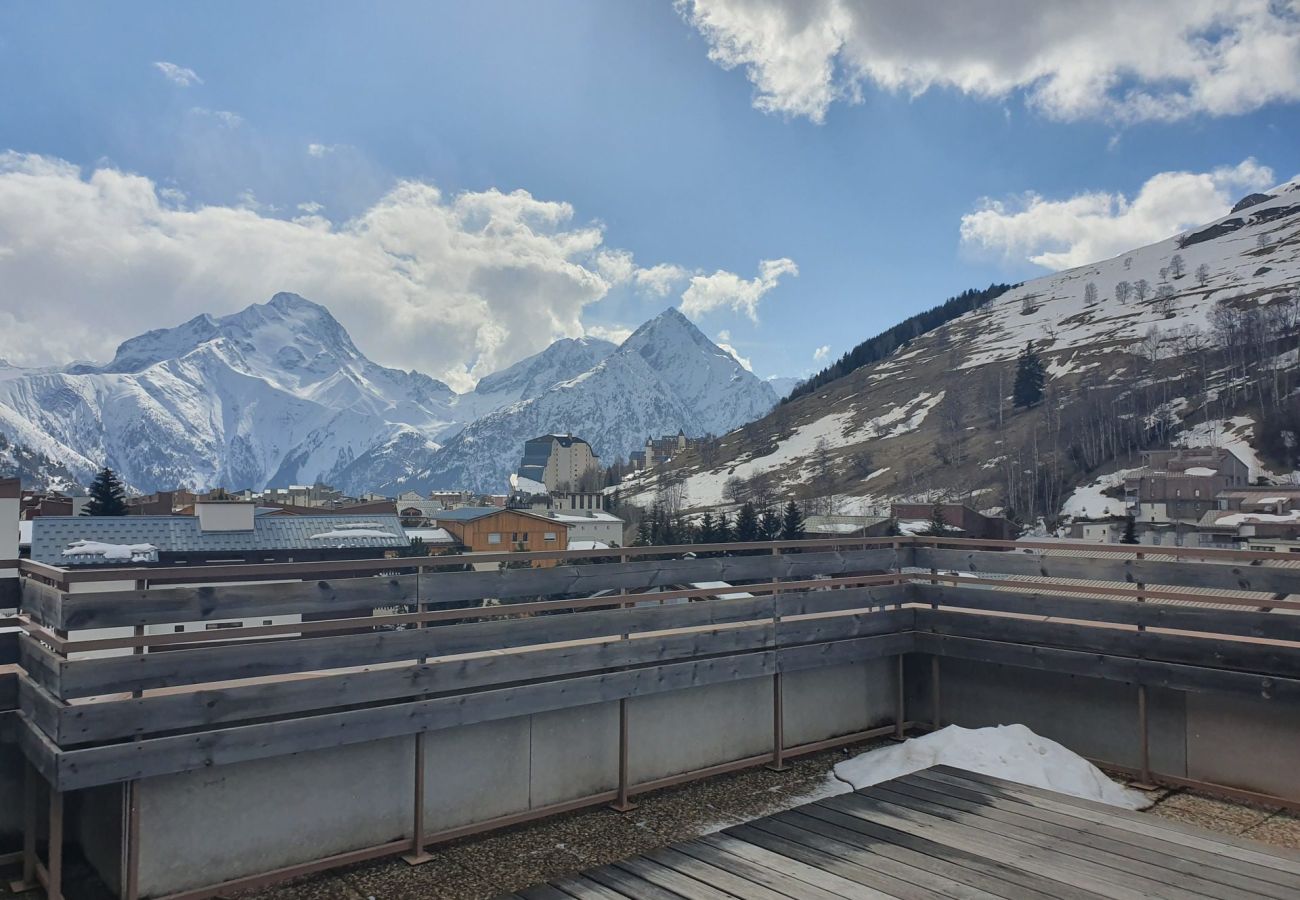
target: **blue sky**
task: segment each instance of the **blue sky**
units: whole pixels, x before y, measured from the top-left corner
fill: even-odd
[[[1198,216],[1271,178],[1280,182],[1300,171],[1300,113],[1292,69],[1270,68],[1282,87],[1261,88],[1251,72],[1179,73],[1174,82],[1103,59],[1118,75],[1088,99],[1060,81],[1047,50],[989,84],[974,80],[957,33],[949,53],[938,39],[910,56],[906,36],[884,46],[861,25],[838,24],[830,47],[783,69],[781,54],[800,41],[803,14],[833,17],[840,0],[817,0],[765,35],[740,0],[675,6],[671,2],[494,2],[388,3],[373,8],[338,4],[5,4],[0,18],[0,148],[26,157],[7,169],[22,176],[43,240],[98,247],[122,265],[92,265],[83,282],[52,269],[59,257],[13,237],[25,224],[0,216],[0,249],[31,256],[9,282],[24,292],[0,297],[15,327],[0,354],[30,364],[98,354],[146,324],[168,325],[209,306],[219,314],[291,289],[327,303],[375,359],[444,376],[460,386],[576,327],[616,335],[680,299],[699,275],[693,317],[711,338],[721,335],[763,376],[805,374],[886,326],[966,288],[1046,273],[1029,258],[1064,249],[1067,258],[1126,248],[1107,240],[1156,239],[1195,220],[1160,211],[1112,223],[1160,172],[1203,176],[1191,208]],[[144,177],[171,211],[225,208],[264,220],[322,216],[335,229],[368,213],[403,180],[437,187],[441,205],[460,194],[524,191],[533,200],[572,208],[525,267],[483,269],[420,247],[394,254],[423,273],[369,312],[364,299],[320,295],[319,279],[300,275],[326,249],[226,282],[210,273],[259,262],[245,254],[193,263],[212,246],[276,241],[274,229],[236,239],[205,225],[193,243],[155,260],[148,247],[185,223],[114,246],[116,213],[103,212],[104,238],[55,220],[69,173],[49,169],[62,160],[84,185],[97,169]],[[671,266],[662,290],[612,276],[591,254],[630,252],[637,267]],[[40,300],[94,327],[53,337],[17,306]],[[531,317],[505,292],[545,298],[547,316]],[[1129,97],[1148,83],[1163,105],[1143,113]],[[475,232],[495,208],[458,215],[456,227]],[[1050,49],[1057,36],[1046,23],[1021,37]],[[963,240],[962,218],[990,206],[996,206]],[[1264,25],[1290,38],[1294,9]],[[1023,218],[1026,191],[1039,195],[1043,216]],[[389,257],[403,221],[397,214],[384,225]],[[759,285],[762,261],[793,261]],[[1103,194],[1101,212],[1070,200]],[[828,57],[828,77],[802,80]],[[379,316],[398,322],[401,335],[373,324]],[[77,203],[111,204],[113,189]],[[458,328],[474,338],[447,342],[438,340]],[[509,243],[491,249],[507,258],[521,251]],[[1132,4],[1131,15],[1147,20],[1149,5]],[[1274,52],[1294,63],[1298,44]],[[120,314],[96,319],[106,302]],[[460,272],[449,286],[438,271]]]

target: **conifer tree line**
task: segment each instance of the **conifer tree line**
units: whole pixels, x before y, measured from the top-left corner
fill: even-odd
[[[642,518],[638,526],[636,545],[649,546],[692,544],[738,543],[783,540],[802,540],[805,535],[803,514],[798,503],[791,499],[779,512],[775,505],[759,509],[751,502],[744,503],[733,518],[724,512],[716,514],[708,510],[694,522],[680,513],[673,514],[664,503],[657,501]]]

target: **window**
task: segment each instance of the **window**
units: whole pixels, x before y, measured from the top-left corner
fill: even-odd
[[[183,633],[185,629],[183,625],[177,625],[173,627],[175,633]]]
[[[557,537],[556,532],[544,532],[544,541],[548,542],[552,542],[556,541]]]
[[[502,535],[499,533],[489,533],[487,537],[488,544],[500,544],[502,541]]]
[[[273,620],[263,620],[262,624],[265,626],[269,626],[273,624]]]

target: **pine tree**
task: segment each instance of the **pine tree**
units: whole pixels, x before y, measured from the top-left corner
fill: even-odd
[[[1030,341],[1018,359],[1013,389],[1013,404],[1017,407],[1027,408],[1036,405],[1042,399],[1046,377],[1045,367]]]
[[[759,528],[761,539],[765,541],[773,541],[779,538],[782,528],[782,518],[773,508],[769,507],[764,510],[759,519]]]
[[[782,518],[781,539],[789,541],[804,539],[804,518],[798,505],[794,500],[790,500],[785,507]]]
[[[91,516],[124,516],[129,514],[125,499],[125,491],[121,481],[111,469],[105,467],[98,473],[89,489],[90,498],[85,507],[83,514]]]
[[[757,513],[752,503],[746,502],[737,514],[735,528],[735,538],[737,542],[750,542],[757,541],[760,537]]]
[[[933,504],[930,518],[925,533],[926,535],[939,537],[949,535],[949,530],[944,513],[944,507],[942,503],[938,502]]]
[[[1123,534],[1120,541],[1121,544],[1136,545],[1139,541],[1136,533],[1135,520],[1132,515],[1128,515],[1125,520],[1125,524]]]
[[[698,538],[700,543],[710,544],[717,542],[717,527],[714,518],[710,512],[705,512],[701,518],[698,528]]]
[[[734,536],[732,527],[727,515],[724,513],[719,516],[716,526],[717,543],[729,543],[733,541]]]

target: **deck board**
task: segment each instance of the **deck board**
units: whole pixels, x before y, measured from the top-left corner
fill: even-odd
[[[630,900],[828,900],[835,898],[917,900],[1042,900],[1046,898],[1136,900],[1147,897],[1177,900],[1282,900],[1300,896],[1300,854],[1049,791],[941,765],[852,793],[828,798],[639,856],[521,891],[516,896],[553,900],[561,898],[626,898]]]

